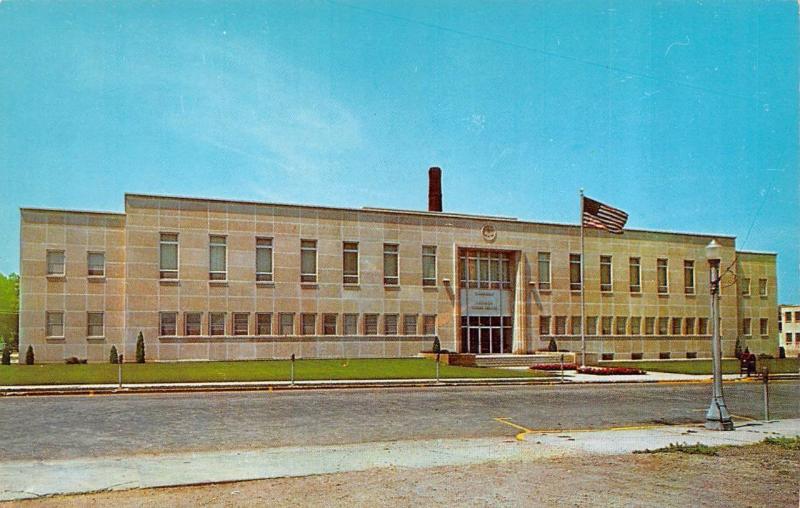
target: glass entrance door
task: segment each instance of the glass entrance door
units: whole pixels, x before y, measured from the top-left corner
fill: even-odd
[[[461,351],[480,354],[499,354],[512,352],[512,321],[511,316],[473,316],[469,317],[463,316],[461,320]]]

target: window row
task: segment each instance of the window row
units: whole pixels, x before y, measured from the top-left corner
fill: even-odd
[[[418,314],[406,314],[402,315],[396,314],[378,314],[324,313],[320,315],[312,313],[278,313],[275,320],[272,313],[256,313],[251,329],[251,313],[237,313],[213,312],[183,312],[183,322],[179,334],[178,312],[160,312],[159,336],[261,336],[284,335],[380,335],[436,335],[436,315],[423,315],[420,321]]]
[[[552,282],[551,252],[538,252],[537,261],[538,278],[537,285],[540,290],[550,290]],[[611,255],[599,255],[600,277],[599,288],[601,292],[613,292],[613,278],[614,264]],[[640,257],[628,257],[629,292],[639,294],[642,290],[642,262]],[[656,263],[656,269],[657,291],[660,295],[670,293],[669,262],[667,258],[657,258]],[[692,295],[696,293],[696,277],[694,260],[683,260],[683,290],[684,294]],[[582,285],[582,267],[580,254],[569,254],[570,278],[570,290],[580,290]],[[759,281],[759,296],[767,296],[767,279],[762,277]],[[749,295],[750,279],[743,278],[743,294]]]
[[[160,233],[160,279],[178,279],[179,253],[178,233]],[[220,281],[227,281],[227,238],[222,235],[209,235],[209,280]],[[255,278],[257,282],[273,282],[273,238],[257,237],[255,241]],[[299,247],[300,263],[300,283],[316,283],[318,279],[318,247],[317,240],[301,238]],[[360,279],[359,242],[345,241],[342,245],[342,283],[348,285],[359,285]],[[399,259],[399,245],[394,243],[384,243],[383,248],[383,283],[388,286],[399,285],[400,264]],[[423,286],[435,286],[437,278],[436,267],[436,246],[424,245],[421,252],[422,268],[422,278],[421,282]]]
[[[741,332],[743,336],[752,336],[752,318],[742,318],[742,328]],[[769,333],[769,320],[766,318],[759,318],[759,334],[762,336],[767,336]]]
[[[45,332],[46,336],[52,338],[63,338],[65,327],[65,315],[63,311],[47,311],[45,314],[46,327]],[[88,338],[102,338],[105,336],[104,323],[104,312],[87,312],[86,327],[86,333]]]
[[[682,317],[658,317],[587,316],[585,320],[586,330],[585,335],[615,335],[619,336],[628,335],[706,335],[710,334],[708,318]],[[539,336],[562,335],[581,335],[581,328],[582,322],[580,316],[539,316]]]
[[[66,275],[66,260],[65,251],[61,250],[48,250],[46,254],[47,276],[62,277]],[[91,251],[87,253],[87,265],[86,275],[90,277],[105,277],[105,252]]]
[[[794,315],[794,321],[800,323],[800,311],[795,311],[793,312],[789,311],[785,311],[784,313],[784,317],[783,322],[788,323],[792,322],[792,315]]]

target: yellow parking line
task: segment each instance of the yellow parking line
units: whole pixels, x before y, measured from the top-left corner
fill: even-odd
[[[667,427],[671,425],[656,424],[624,426],[603,428],[567,429],[531,429],[515,423],[511,421],[509,417],[496,417],[494,420],[512,427],[521,431],[514,437],[519,441],[524,441],[527,434],[562,434],[579,433],[601,431],[617,431],[640,430]],[[701,424],[689,424],[684,426],[701,426]],[[740,418],[748,419],[743,417]]]

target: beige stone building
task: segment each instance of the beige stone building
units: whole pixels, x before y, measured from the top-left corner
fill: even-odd
[[[780,305],[778,313],[779,341],[779,346],[783,347],[787,357],[795,357],[800,356],[800,305]]]
[[[712,235],[630,230],[619,236],[587,228],[585,242],[585,320],[581,320],[580,226],[442,212],[435,188],[427,211],[339,208],[131,194],[125,195],[124,214],[25,208],[21,209],[21,277],[20,350],[33,345],[38,362],[61,362],[73,356],[95,362],[107,361],[112,344],[131,362],[138,333],[144,334],[148,361],[286,358],[293,353],[300,357],[409,357],[431,347],[435,335],[447,350],[485,354],[527,353],[546,348],[553,337],[561,349],[580,351],[582,327],[589,352],[615,359],[710,357],[708,266],[704,250]],[[777,352],[776,255],[737,252],[733,236],[712,236],[723,246],[721,308],[724,354],[732,355],[737,335],[755,352]]]

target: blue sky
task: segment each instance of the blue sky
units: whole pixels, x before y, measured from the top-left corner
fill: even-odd
[[[577,223],[579,190],[630,212],[629,227],[737,235],[739,248],[778,252],[780,301],[800,303],[800,183],[798,175],[798,10],[795,2],[488,1],[150,2],[69,2],[0,0],[0,272],[18,271],[19,206],[34,206],[122,211],[124,191],[347,206],[373,206],[424,209],[428,165],[443,167],[444,207],[450,211],[507,215],[534,220]]]

